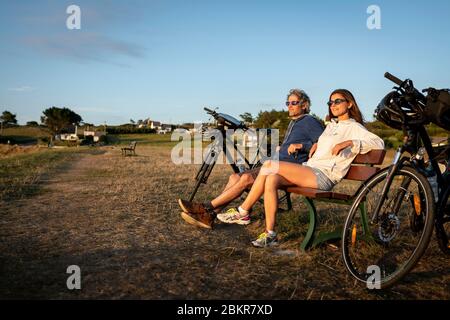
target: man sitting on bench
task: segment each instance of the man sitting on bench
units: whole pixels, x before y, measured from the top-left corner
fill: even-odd
[[[283,142],[279,148],[279,159],[286,162],[299,164],[306,161],[312,145],[316,142],[323,131],[323,126],[317,119],[312,116],[308,115],[310,108],[310,100],[307,94],[303,90],[293,89],[288,92],[286,105],[289,111],[290,122]],[[211,228],[216,215],[216,211],[225,206],[238,197],[246,190],[252,186],[260,170],[260,167],[237,174],[232,174],[223,192],[217,197],[209,203],[197,203],[179,199],[178,202],[183,211],[181,214],[184,220],[191,224],[207,228]],[[249,224],[250,220],[248,216],[241,218],[233,215],[225,216],[227,222],[242,224]],[[299,150],[298,154],[294,156],[297,150]],[[235,221],[227,221],[231,219]]]
[[[229,213],[236,215],[241,218],[248,216],[250,209],[263,194],[266,220],[266,229],[252,244],[257,247],[277,245],[277,237],[274,230],[278,201],[277,190],[290,187],[301,187],[325,190],[330,190],[336,184],[343,179],[356,156],[360,153],[364,154],[374,149],[384,149],[384,143],[382,139],[367,130],[363,125],[363,118],[354,97],[349,90],[339,89],[332,92],[328,103],[329,109],[330,122],[316,144],[310,149],[310,159],[303,165],[295,164],[282,161],[269,161],[265,162],[247,197],[240,207]]]

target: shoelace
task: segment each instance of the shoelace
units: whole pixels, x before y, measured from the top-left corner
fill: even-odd
[[[267,233],[263,232],[265,233],[263,233],[258,236],[258,240],[261,239],[267,238],[268,234],[267,236]]]
[[[241,216],[240,212],[234,208],[231,208],[226,211],[227,214],[230,214],[226,219],[229,220],[239,220],[248,216],[248,214],[244,216]],[[231,214],[233,214],[232,216]]]

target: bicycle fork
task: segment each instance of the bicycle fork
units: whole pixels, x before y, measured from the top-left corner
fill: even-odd
[[[388,171],[385,183],[382,190],[381,195],[378,201],[373,214],[370,221],[371,224],[375,224],[378,223],[379,217],[379,213],[384,202],[386,198],[388,192],[391,186],[395,174],[404,161],[400,160],[404,149],[403,145],[397,149],[397,150],[392,163],[389,168]],[[403,181],[401,186],[399,195],[397,196],[392,209],[396,212],[400,206],[402,199],[404,196],[411,180],[408,178]]]

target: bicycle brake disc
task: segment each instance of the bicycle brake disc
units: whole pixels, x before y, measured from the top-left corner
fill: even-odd
[[[378,236],[381,241],[385,243],[389,243],[392,239],[394,239],[398,232],[400,228],[400,221],[398,217],[394,214],[390,213],[387,217],[382,220],[378,228]]]

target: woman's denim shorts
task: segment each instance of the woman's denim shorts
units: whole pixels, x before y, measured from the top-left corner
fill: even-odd
[[[328,191],[332,189],[334,185],[334,183],[319,169],[312,167],[310,167],[313,171],[316,176],[317,180],[317,189]]]

